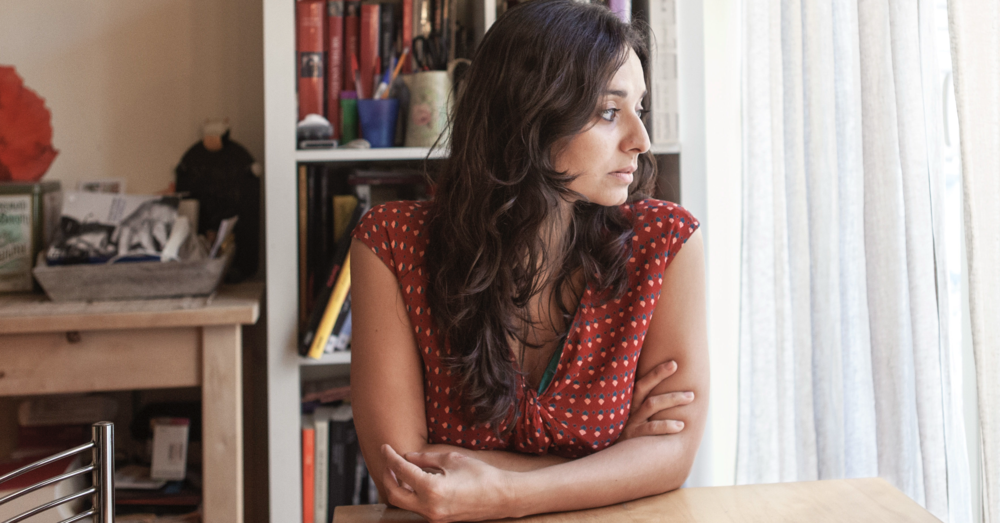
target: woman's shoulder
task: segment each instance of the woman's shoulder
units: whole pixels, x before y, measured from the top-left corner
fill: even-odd
[[[354,229],[352,236],[366,245],[382,259],[398,276],[420,264],[423,257],[427,241],[424,228],[429,210],[429,202],[421,201],[394,201],[376,205],[369,210]]]
[[[635,233],[633,239],[640,248],[640,253],[645,254],[648,250],[652,253],[661,253],[671,258],[699,227],[700,223],[690,212],[679,204],[667,201],[654,199],[646,199],[628,203],[622,206],[624,212],[632,218]]]
[[[382,219],[390,218],[402,221],[408,221],[409,217],[415,220],[423,220],[429,211],[430,202],[426,201],[390,201],[373,206],[369,211],[365,218]]]
[[[669,224],[671,229],[681,229],[686,228],[690,229],[689,234],[693,233],[700,225],[699,221],[686,209],[677,203],[661,200],[648,198],[622,205],[622,210],[635,218],[635,227],[640,228],[644,222],[652,222],[653,226],[658,222]]]

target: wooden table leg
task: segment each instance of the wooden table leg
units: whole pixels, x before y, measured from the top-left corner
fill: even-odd
[[[202,332],[203,368],[202,396],[203,450],[203,485],[204,521],[212,523],[242,523],[244,519],[243,504],[244,485],[243,460],[241,329],[239,325],[204,327]]]

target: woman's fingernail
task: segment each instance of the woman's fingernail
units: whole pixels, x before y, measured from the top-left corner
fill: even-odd
[[[690,400],[694,398],[694,393],[692,392],[685,392],[683,396],[685,397],[683,398]]]
[[[683,421],[675,421],[676,425],[679,430],[684,428],[684,424],[685,425]]]

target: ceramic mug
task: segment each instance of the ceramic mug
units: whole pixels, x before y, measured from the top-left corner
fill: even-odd
[[[405,147],[430,147],[441,137],[440,145],[446,146],[449,138],[448,127],[448,118],[451,108],[451,79],[447,71],[424,71],[408,75],[404,78],[410,94],[406,131]]]

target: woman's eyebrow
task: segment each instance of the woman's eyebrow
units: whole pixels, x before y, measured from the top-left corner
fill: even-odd
[[[628,92],[623,90],[607,90],[604,95],[610,95],[622,98],[628,98]],[[647,91],[644,90],[639,98],[645,98]]]

